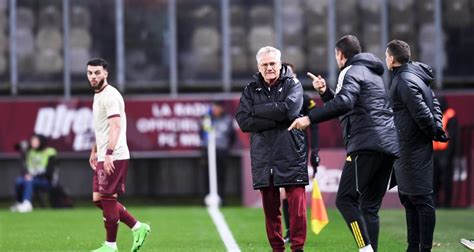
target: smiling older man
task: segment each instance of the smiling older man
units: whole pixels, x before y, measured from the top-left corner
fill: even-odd
[[[258,69],[258,73],[254,75],[255,80],[247,85],[242,94],[236,115],[236,119],[242,131],[251,133],[251,161],[253,181],[253,188],[260,190],[265,214],[267,236],[273,251],[284,251],[285,247],[282,235],[282,228],[280,206],[280,196],[279,187],[284,187],[288,198],[289,210],[291,214],[290,225],[291,232],[290,237],[292,251],[303,251],[306,235],[306,207],[305,186],[308,182],[306,145],[303,131],[295,129],[290,131],[287,130],[293,120],[298,117],[302,107],[303,99],[303,90],[301,85],[286,66],[281,66],[281,53],[278,49],[268,46],[260,49],[256,56]]]

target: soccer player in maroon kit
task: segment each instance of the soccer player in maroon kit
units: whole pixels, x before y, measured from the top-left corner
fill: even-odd
[[[138,221],[131,215],[121,203],[117,201],[117,196],[125,192],[125,183],[128,166],[128,162],[130,157],[126,137],[126,119],[124,101],[121,95],[116,88],[108,84],[107,79],[108,74],[107,63],[104,59],[94,58],[87,63],[87,75],[91,88],[95,91],[93,106],[93,110],[94,126],[96,141],[92,149],[89,160],[89,164],[94,171],[93,184],[93,201],[95,205],[103,211],[103,216],[106,232],[106,241],[101,247],[93,251],[100,252],[117,251],[116,239],[119,221],[124,223],[132,230],[133,236],[133,243],[131,251],[138,251],[143,244],[150,231],[150,225]]]

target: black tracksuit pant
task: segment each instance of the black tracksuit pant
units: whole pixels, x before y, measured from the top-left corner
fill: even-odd
[[[363,152],[365,153],[353,154],[347,157],[340,180],[339,185],[336,202],[336,206],[343,216],[351,231],[359,248],[371,245],[376,252],[377,248],[379,229],[379,219],[378,212],[385,194],[395,158],[394,156],[389,155],[378,152]]]
[[[431,251],[436,219],[433,198],[432,194],[424,195],[407,195],[399,193],[400,200],[405,209],[406,214],[407,236],[408,247],[407,252],[420,252]]]

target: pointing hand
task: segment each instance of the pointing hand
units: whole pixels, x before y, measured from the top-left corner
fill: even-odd
[[[312,84],[315,90],[317,90],[320,95],[324,94],[326,90],[326,84],[325,79],[321,77],[321,75],[316,76],[310,72],[307,72],[307,74],[312,80]]]

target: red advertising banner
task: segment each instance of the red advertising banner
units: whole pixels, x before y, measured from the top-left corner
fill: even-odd
[[[53,146],[65,157],[64,153],[87,153],[94,142],[94,132],[92,126],[92,97],[64,101],[60,99],[10,99],[0,100],[0,157],[16,155],[15,145],[22,140],[28,139],[32,133],[42,134],[47,137],[49,145]],[[201,146],[200,130],[201,126],[201,119],[208,111],[213,97],[201,98],[195,95],[194,98],[181,98],[175,99],[129,98],[125,99],[127,117],[127,135],[129,148],[136,157],[140,155],[145,156],[162,157],[196,154]],[[461,151],[457,160],[453,178],[454,206],[467,206],[474,202],[474,143],[474,118],[470,109],[474,106],[473,94],[451,94],[446,96],[449,105],[456,110],[456,114],[461,128]],[[341,128],[338,120],[332,120],[319,125],[319,139],[322,161],[318,176],[319,185],[325,200],[334,201],[334,191],[338,182],[338,175],[343,163],[329,163],[344,160],[344,155],[341,134]],[[249,141],[248,134],[243,133],[234,125],[239,141],[235,148],[243,153],[242,158],[243,166],[250,164],[248,155]],[[227,112],[233,115],[238,103],[238,96],[226,98],[225,105]],[[248,192],[244,198],[246,205],[253,205],[258,203],[253,196],[252,192]],[[251,168],[247,165],[243,170],[243,180],[247,179]],[[250,188],[244,181],[243,190]]]
[[[21,140],[26,139],[34,132],[45,135],[48,139],[50,144],[55,147],[61,152],[76,152],[89,150],[94,138],[92,126],[92,97],[65,101],[59,99],[48,100],[44,99],[0,100],[0,154],[11,154],[15,152],[14,145]],[[192,98],[165,99],[137,98],[125,98],[128,123],[128,128],[127,132],[129,147],[132,152],[165,151],[183,151],[196,150],[200,145],[199,135],[200,119],[207,111],[211,101],[210,97],[202,98],[196,96]],[[461,127],[473,127],[474,119],[470,110],[474,105],[473,95],[454,94],[446,96],[450,106],[454,108]],[[337,120],[330,121],[319,124],[320,148],[344,148],[342,141],[341,127]],[[233,115],[237,106],[239,96],[228,97],[225,104],[227,112]],[[235,124],[236,132],[240,139],[238,149],[250,146],[247,134],[242,133]],[[317,106],[324,106],[319,101]]]
[[[0,116],[3,120],[0,129],[1,140],[0,145],[0,153],[15,153],[14,145],[20,141],[26,139],[33,133],[41,134],[47,137],[49,144],[62,152],[74,152],[89,151],[94,141],[93,121],[91,105],[91,100],[76,100],[67,102],[57,101],[38,101],[0,102]],[[181,100],[126,100],[127,128],[128,145],[131,151],[139,152],[144,151],[180,151],[197,150],[201,145],[200,131],[201,127],[201,119],[209,110],[210,100]],[[233,102],[229,101],[229,110],[233,109]]]
[[[36,101],[23,101],[19,102],[5,101],[0,101],[0,116],[3,120],[0,129],[0,136],[2,140],[0,143],[0,153],[11,153],[15,152],[14,145],[20,141],[28,138],[33,133],[44,134],[48,139],[49,144],[61,151],[80,151],[90,149],[91,145],[94,140],[92,128],[92,113],[90,101],[73,100],[68,102],[62,102],[59,100],[52,101],[42,100]]]
[[[94,134],[92,123],[92,98],[74,99],[68,101],[43,99],[14,101],[15,100],[0,101],[0,117],[2,121],[0,128],[0,154],[15,154],[14,144],[26,139],[33,133],[42,134],[48,139],[48,144],[56,148],[61,153],[73,153],[85,151],[89,151],[94,141]],[[184,98],[174,99],[145,99],[134,98],[125,100],[127,119],[127,136],[129,148],[134,153],[156,152],[175,153],[181,153],[197,150],[201,145],[200,133],[201,119],[209,110],[212,99],[188,99]],[[320,132],[329,137],[320,138],[320,147],[342,147],[341,130],[337,120],[333,120],[320,125]],[[235,148],[242,148],[249,147],[249,139],[247,134],[241,132],[235,123],[236,134],[240,140]],[[225,108],[229,114],[234,115],[238,102],[238,96],[224,101]]]

